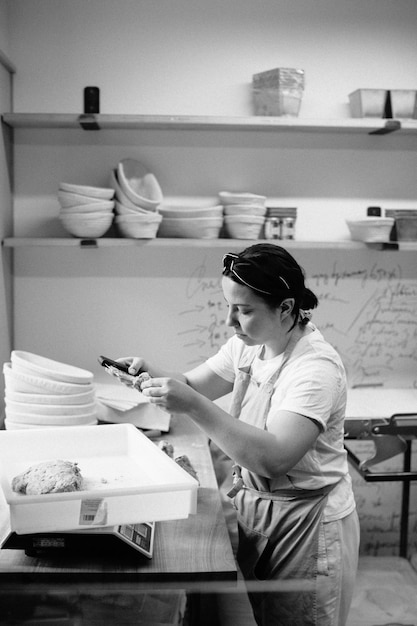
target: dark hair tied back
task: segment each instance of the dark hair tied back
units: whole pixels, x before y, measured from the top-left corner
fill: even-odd
[[[293,312],[297,321],[300,316],[300,322],[306,324],[310,316],[303,315],[303,311],[308,311],[318,306],[318,299],[312,291],[305,286],[305,274],[303,269],[287,250],[274,244],[256,244],[245,249],[239,255],[240,259],[255,262],[261,269],[259,279],[264,287],[267,283],[269,294],[256,293],[263,298],[266,303],[273,308],[278,307],[285,298],[294,298],[294,307]]]

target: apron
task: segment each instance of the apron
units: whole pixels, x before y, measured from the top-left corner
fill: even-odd
[[[328,494],[334,485],[313,491],[295,488],[287,476],[271,480],[234,465],[234,484],[228,495],[233,498],[237,512],[239,539],[237,553],[237,560],[246,580],[276,580],[299,581],[301,590],[280,592],[278,583],[276,592],[250,592],[249,596],[257,623],[263,626],[318,626],[316,620],[316,597],[314,586],[316,575],[326,573],[326,559],[322,516]],[[232,397],[231,414],[256,427],[265,429],[274,386],[282,370],[286,365],[300,335],[296,330],[284,353],[282,364],[266,383],[259,385],[251,377],[251,362],[239,368]],[[242,410],[242,402],[248,392],[252,393]]]

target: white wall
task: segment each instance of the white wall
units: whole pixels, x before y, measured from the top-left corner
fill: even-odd
[[[8,0],[0,0],[0,48],[4,53],[8,55],[9,53],[9,8],[8,6],[9,4]]]
[[[416,45],[417,4],[413,0],[228,0],[41,0],[14,0],[10,4],[11,29],[10,33],[11,55],[19,69],[15,85],[15,110],[21,112],[77,112],[81,110],[83,86],[96,85],[101,87],[102,113],[247,115],[251,113],[250,85],[253,73],[276,67],[300,67],[306,71],[306,91],[301,113],[303,117],[348,117],[348,93],[360,87],[417,88]]]

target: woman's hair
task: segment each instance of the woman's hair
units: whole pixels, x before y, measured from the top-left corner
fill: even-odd
[[[226,255],[225,259],[230,256],[235,263],[231,264],[224,261],[224,267],[223,274],[238,283],[243,284],[252,289],[257,296],[261,298],[272,308],[278,308],[285,298],[294,298],[294,304],[293,313],[297,322],[301,310],[310,310],[318,307],[318,300],[315,294],[305,286],[305,274],[303,269],[286,249],[276,245],[263,243],[250,246],[238,254]],[[308,319],[300,321],[306,323]],[[243,274],[243,280],[239,275]]]

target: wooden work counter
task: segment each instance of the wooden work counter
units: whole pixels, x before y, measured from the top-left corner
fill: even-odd
[[[171,422],[171,430],[162,437],[173,444],[176,457],[186,453],[197,472],[200,483],[198,491],[197,513],[184,520],[157,522],[156,527],[153,558],[149,560],[134,551],[116,557],[108,554],[79,556],[65,553],[40,558],[27,556],[23,550],[4,549],[0,551],[0,603],[11,594],[42,594],[46,593],[95,594],[138,594],[141,590],[146,594],[151,589],[163,589],[165,593],[179,589],[186,589],[201,602],[200,591],[214,591],[216,586],[229,585],[233,591],[237,576],[237,569],[221,505],[207,440],[203,432],[186,417],[174,416]],[[4,501],[0,506],[0,529],[7,526],[7,508]],[[204,624],[204,620],[194,620]]]

